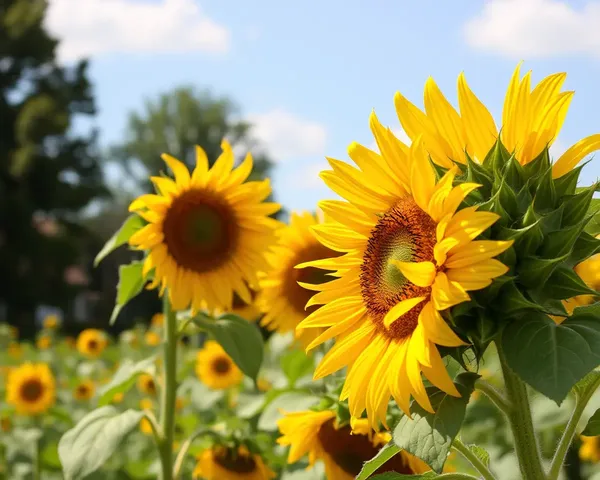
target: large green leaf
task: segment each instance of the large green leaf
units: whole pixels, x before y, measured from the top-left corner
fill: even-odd
[[[461,397],[454,397],[434,387],[428,387],[427,392],[435,413],[430,413],[423,409],[417,402],[413,402],[411,406],[412,419],[407,416],[401,418],[393,433],[394,443],[401,448],[422,459],[436,472],[441,473],[453,441],[459,431],[463,421],[467,405],[475,383],[479,375],[472,373],[463,373],[457,376],[455,383]]]
[[[122,413],[112,406],[105,406],[89,413],[79,421],[77,425],[65,433],[59,442],[58,451],[63,468],[65,480],[73,480],[82,478],[102,467],[118,448],[123,439],[138,425],[143,416],[143,412],[129,409]]]
[[[282,412],[290,413],[307,410],[318,403],[321,399],[320,397],[302,392],[288,392],[280,394],[276,397],[268,404],[259,418],[258,425],[258,429],[266,431],[273,431],[277,430],[277,421],[283,416]]]
[[[588,436],[600,436],[600,409],[595,411],[595,412],[589,420],[585,428],[582,433],[583,435]]]
[[[98,402],[100,406],[110,403],[115,394],[128,391],[135,382],[138,376],[143,373],[154,374],[156,367],[155,362],[157,357],[153,356],[137,363],[127,358],[123,360],[119,368],[109,383],[102,387],[99,391],[100,396]]]
[[[136,261],[130,264],[120,266],[119,271],[119,283],[117,287],[117,293],[116,304],[111,315],[109,323],[112,325],[116,320],[120,311],[126,303],[140,293],[144,287],[145,281],[142,273],[143,269],[143,262]]]
[[[559,325],[555,324],[548,316],[535,312],[507,325],[502,334],[502,344],[509,367],[532,387],[553,400],[560,405],[574,385],[592,370],[600,364],[600,320],[597,315],[584,312],[576,313]]]
[[[127,242],[134,233],[145,226],[146,222],[141,217],[136,214],[133,214],[128,217],[120,228],[106,243],[94,259],[94,267],[96,267],[106,256],[119,247]]]
[[[211,319],[204,316],[198,316],[194,318],[194,323],[211,334],[244,373],[255,380],[262,364],[264,346],[262,336],[257,327],[241,317],[231,314],[226,314],[215,319]]]
[[[364,463],[363,467],[355,480],[365,480],[369,478],[383,465],[402,450],[398,446],[391,442],[383,447],[377,454],[377,455],[370,460]]]

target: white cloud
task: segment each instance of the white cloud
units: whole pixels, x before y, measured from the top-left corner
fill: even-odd
[[[275,162],[280,162],[295,158],[315,156],[324,157],[325,151],[327,132],[324,126],[316,122],[300,118],[282,109],[276,109],[260,114],[249,115],[247,119],[254,125],[253,136],[263,144]]]
[[[50,0],[46,23],[50,32],[60,39],[58,55],[63,61],[71,61],[85,56],[116,52],[123,53],[143,52],[148,53],[177,53],[195,51],[223,53],[229,49],[229,30],[209,18],[204,14],[195,0],[162,0],[158,3],[145,3],[128,0]]]
[[[397,127],[399,128],[391,128],[392,133],[400,140],[407,145],[409,145],[413,142],[411,140],[406,133],[401,127]],[[375,141],[370,145],[369,144],[368,148],[374,151],[379,153],[380,152],[376,142]]]
[[[600,1],[589,1],[579,9],[574,8],[568,1],[552,0],[488,0],[478,16],[468,21],[464,27],[465,38],[472,47],[483,50],[491,51],[511,57],[544,57],[565,54],[589,54],[597,57],[600,53]]]
[[[306,165],[289,176],[289,185],[296,189],[314,189],[326,186],[323,181],[319,176],[320,172],[324,170],[331,170],[330,165],[325,161]]]

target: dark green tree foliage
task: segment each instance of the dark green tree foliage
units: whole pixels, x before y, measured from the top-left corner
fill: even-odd
[[[162,94],[155,100],[147,100],[143,112],[130,114],[128,125],[123,143],[113,148],[113,155],[129,173],[134,180],[139,191],[148,191],[152,189],[148,177],[166,169],[160,157],[160,153],[168,153],[184,162],[193,169],[195,163],[195,144],[203,147],[212,165],[221,152],[221,140],[226,137],[234,147],[239,147],[242,152],[251,151],[253,155],[254,167],[251,179],[265,178],[271,166],[270,160],[256,149],[257,145],[252,141],[250,124],[239,119],[239,113],[235,103],[224,97],[216,97],[207,91],[197,91],[190,87],[180,87],[171,92]]]
[[[0,290],[0,303],[6,307],[7,319],[24,330],[31,332],[36,305],[43,304],[59,306],[69,312],[77,288],[65,282],[65,267],[81,263],[80,248],[88,233],[78,224],[78,214],[94,199],[106,193],[95,147],[95,133],[85,136],[73,133],[74,118],[80,114],[91,115],[95,113],[94,101],[86,72],[86,63],[82,62],[70,68],[58,66],[55,59],[57,40],[50,37],[42,25],[48,3],[42,0],[0,0],[0,276],[2,283]]]

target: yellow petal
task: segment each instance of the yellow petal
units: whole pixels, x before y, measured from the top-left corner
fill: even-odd
[[[405,189],[400,181],[381,156],[375,152],[355,142],[348,147],[348,153],[350,157],[367,176],[374,179],[383,189],[392,194],[402,193]]]
[[[427,210],[432,195],[435,189],[435,181],[436,183],[435,173],[428,157],[424,150],[421,135],[411,144],[409,155],[411,159],[410,186],[413,198],[417,204],[423,211]]]
[[[520,83],[520,67],[522,62],[519,62],[512,76],[506,94],[502,114],[502,128],[501,137],[505,146],[506,146],[510,152],[515,146],[515,139],[512,126],[514,113],[518,99]]]
[[[175,182],[169,178],[155,176],[150,177],[151,182],[155,185],[161,195],[165,196],[169,196],[171,194],[175,194],[178,190],[177,186]]]
[[[450,282],[445,273],[439,272],[436,277],[435,281],[432,286],[432,298],[433,304],[436,310],[443,310],[464,302],[470,300],[470,296],[468,294],[460,285],[455,282]]]
[[[423,308],[419,316],[419,322],[423,327],[426,338],[439,345],[453,347],[460,346],[465,344],[453,331],[450,327],[444,320],[440,313],[436,310],[431,302],[428,302]]]
[[[407,375],[410,383],[413,396],[422,408],[431,413],[434,413],[434,411],[424,386],[421,375],[421,367],[414,352],[411,352],[411,348],[419,348],[411,342],[409,345],[409,349],[406,358],[406,363]]]
[[[431,262],[404,262],[396,260],[391,260],[391,263],[398,268],[407,279],[414,284],[421,287],[429,287],[433,282],[436,275],[436,266]]]
[[[192,174],[191,181],[196,185],[200,186],[204,186],[207,180],[207,176],[209,168],[209,164],[207,156],[204,150],[199,146],[195,146],[196,158],[196,166]]]
[[[169,167],[172,171],[174,175],[175,181],[180,187],[187,187],[190,182],[190,176],[188,168],[180,161],[172,156],[168,154],[162,154],[161,157]]]
[[[576,167],[581,160],[591,153],[600,149],[600,134],[594,134],[583,139],[570,147],[554,164],[552,174],[553,178],[558,178],[570,172],[574,168]]]
[[[389,328],[391,324],[400,318],[400,317],[408,312],[417,305],[423,301],[427,297],[416,297],[407,299],[400,302],[390,309],[387,313],[384,318],[384,327]]]
[[[496,259],[487,259],[477,263],[465,267],[453,269],[448,269],[447,274],[448,280],[460,286],[463,290],[468,291],[478,290],[486,287],[491,283],[492,279],[504,274],[509,270],[506,266]]]
[[[450,269],[465,267],[478,263],[482,261],[496,256],[508,249],[513,243],[513,241],[500,241],[481,240],[477,241],[473,241],[455,250],[449,255],[444,265]]]
[[[431,367],[422,365],[421,368],[426,378],[435,386],[441,390],[453,396],[457,397],[461,396],[454,383],[451,379],[448,373],[445,365],[436,347],[432,345],[431,350]]]

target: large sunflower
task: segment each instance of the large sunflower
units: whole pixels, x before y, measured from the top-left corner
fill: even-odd
[[[338,160],[328,159],[334,171],[321,172],[321,176],[330,187],[348,201],[324,201],[319,205],[334,221],[312,227],[318,238],[326,246],[344,254],[340,257],[312,262],[311,266],[335,271],[338,278],[319,287],[311,303],[324,305],[304,320],[298,328],[328,328],[308,348],[337,336],[337,342],[317,367],[314,378],[321,378],[345,367],[349,367],[341,398],[348,398],[351,415],[360,417],[365,408],[374,428],[379,418],[384,424],[390,394],[404,411],[408,413],[411,394],[427,411],[433,411],[423,383],[421,372],[435,385],[451,395],[459,395],[444,366],[436,345],[452,347],[465,344],[445,322],[440,312],[470,299],[468,291],[484,288],[508,269],[500,262],[492,258],[508,248],[512,242],[473,240],[500,218],[495,213],[478,211],[476,206],[457,210],[463,200],[477,185],[468,182],[452,187],[457,168],[453,167],[438,181],[420,140],[413,142],[410,148],[401,142],[371,114],[371,126],[382,156],[358,144],[351,144],[349,155],[363,170],[358,170]]]
[[[574,91],[560,92],[567,73],[556,73],[545,78],[532,89],[530,71],[521,79],[519,63],[513,74],[505,97],[502,115],[502,126],[500,134],[490,112],[470,89],[463,73],[458,77],[458,96],[459,112],[454,110],[432,78],[427,79],[424,94],[424,113],[398,92],[395,97],[396,112],[404,130],[413,141],[420,135],[433,161],[450,169],[453,162],[466,163],[465,150],[476,161],[481,163],[499,136],[504,146],[524,165],[531,161],[556,140],[566,116]],[[600,133],[581,139],[560,156],[553,167],[553,176],[557,178],[568,172],[590,153],[600,149]]]
[[[390,433],[372,433],[367,421],[362,419],[353,419],[352,425],[339,426],[334,412],[328,410],[319,412],[309,411],[289,413],[277,423],[282,436],[278,440],[279,444],[291,447],[288,456],[288,463],[293,464],[308,454],[310,469],[319,459],[325,463],[326,478],[338,480],[352,480],[357,476],[365,462],[373,458],[383,446],[391,440]],[[424,462],[402,450],[375,473],[394,472],[411,475],[423,473],[431,469]]]
[[[47,364],[37,364],[27,363],[11,370],[8,380],[6,402],[13,405],[20,414],[32,415],[42,414],[54,405],[56,392],[54,376]]]
[[[295,330],[298,324],[309,314],[318,308],[311,300],[316,286],[331,280],[326,271],[305,265],[310,262],[336,256],[337,252],[320,243],[310,228],[321,223],[311,212],[291,213],[288,227],[280,231],[280,240],[269,256],[271,268],[261,279],[261,290],[257,302],[262,311],[266,313],[260,323],[269,329],[284,333]],[[297,335],[301,341],[307,344],[321,332],[298,330]]]
[[[105,333],[100,330],[90,328],[82,331],[78,336],[76,346],[78,351],[83,355],[93,358],[99,357],[105,349],[108,343],[108,341]]]
[[[240,447],[235,451],[223,446],[217,446],[203,451],[198,457],[198,462],[193,474],[193,479],[216,480],[268,480],[276,477],[275,473],[265,464],[262,458],[258,455],[250,453],[246,447]]]
[[[243,378],[243,374],[231,358],[217,342],[213,341],[207,341],[201,350],[198,351],[195,369],[197,375],[200,380],[211,389],[219,390],[225,389],[239,385]]]
[[[164,177],[150,177],[159,193],[143,195],[132,202],[129,209],[137,213],[149,223],[130,238],[129,243],[139,249],[148,250],[143,269],[145,275],[154,269],[153,287],[160,286],[162,293],[167,286],[171,306],[177,310],[188,308],[230,310],[234,291],[248,304],[252,300],[246,283],[257,284],[256,272],[264,270],[266,266],[265,252],[276,240],[275,231],[280,224],[268,216],[281,208],[278,204],[262,202],[271,194],[270,180],[245,182],[252,169],[252,158],[249,153],[243,162],[234,170],[234,154],[228,142],[222,141],[223,152],[209,171],[206,153],[197,146],[196,167],[191,175],[185,165],[166,153],[162,157],[174,174],[174,180]]]

